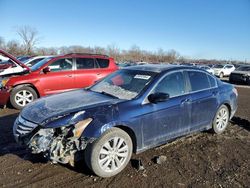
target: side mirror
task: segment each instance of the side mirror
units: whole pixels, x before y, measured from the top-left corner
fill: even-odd
[[[49,67],[48,67],[47,67],[43,69],[43,73],[45,74],[52,71],[51,70]]]
[[[169,94],[165,93],[153,93],[155,94],[151,94],[148,96],[148,100],[152,103],[163,102],[168,100],[169,98]]]

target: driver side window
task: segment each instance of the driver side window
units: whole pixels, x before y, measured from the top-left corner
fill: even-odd
[[[66,71],[72,70],[73,64],[73,63],[72,59],[68,58],[64,58],[66,59],[60,59],[55,61],[49,65],[49,67],[51,70],[51,72],[55,72]]]
[[[184,78],[182,72],[177,72],[169,74],[162,79],[164,80],[161,80],[154,90],[153,93],[167,93],[171,97],[182,95],[185,93]]]

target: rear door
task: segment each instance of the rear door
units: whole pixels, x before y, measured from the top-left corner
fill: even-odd
[[[76,57],[75,60],[76,69],[75,71],[74,84],[76,88],[84,88],[94,84],[94,82],[100,78],[100,71],[95,61],[95,58],[89,57]]]
[[[189,90],[192,99],[191,122],[191,130],[199,130],[210,125],[216,111],[217,105],[217,95],[218,93],[215,87],[211,87],[210,79],[215,82],[214,78],[207,74],[207,73],[199,71],[186,71],[187,77],[189,78],[190,92]],[[215,83],[212,84],[215,85]]]
[[[227,65],[224,67],[225,75],[227,75],[227,76],[231,74],[231,72],[235,69],[233,65]]]
[[[40,84],[45,95],[57,93],[67,91],[73,89],[74,89],[74,77],[73,66],[73,62],[72,58],[63,58],[53,61],[48,67],[50,68],[50,72],[44,73],[42,71],[39,77]]]

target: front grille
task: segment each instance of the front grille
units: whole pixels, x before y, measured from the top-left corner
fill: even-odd
[[[31,122],[24,119],[20,116],[19,116],[16,121],[15,124],[15,129],[14,131],[16,135],[21,136],[29,133],[37,127],[37,124]]]

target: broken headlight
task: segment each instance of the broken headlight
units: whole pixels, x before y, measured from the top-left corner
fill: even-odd
[[[50,145],[53,140],[54,130],[52,129],[40,129],[31,139],[30,144],[29,142],[29,147],[31,148],[33,153],[39,153],[47,151],[50,146]]]
[[[85,128],[91,123],[93,119],[91,118],[87,118],[87,119],[80,121],[79,122],[75,124],[75,129],[74,127],[73,133],[75,138],[79,138],[82,134]]]
[[[0,84],[0,88],[1,88],[5,87],[9,79],[5,78],[1,80]]]

